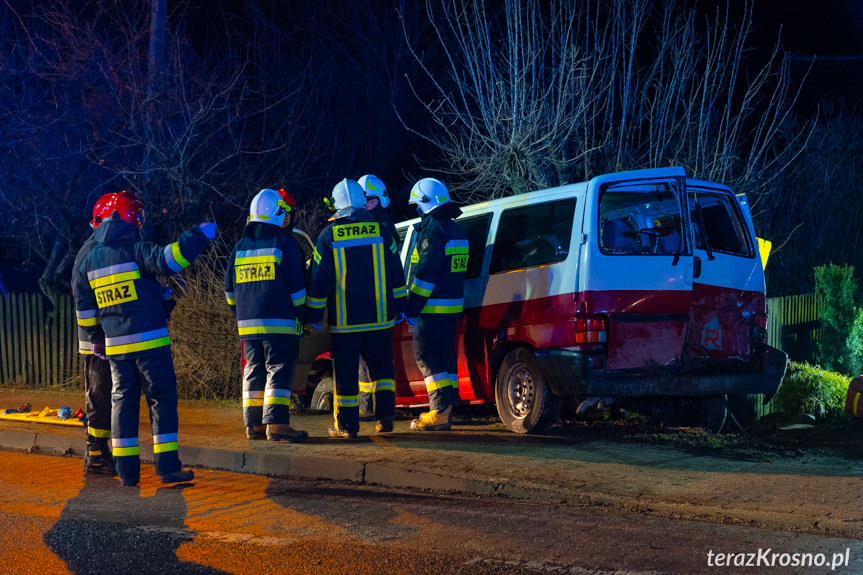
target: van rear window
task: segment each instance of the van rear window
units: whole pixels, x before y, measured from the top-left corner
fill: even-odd
[[[569,251],[576,203],[574,198],[506,209],[502,212],[494,244],[489,272],[491,274],[560,262],[566,259]]]
[[[748,235],[736,199],[728,194],[710,193],[699,191],[689,193],[690,201],[691,217],[694,232],[696,248],[718,252],[749,257],[754,255],[753,248],[747,240]]]
[[[685,238],[681,231],[680,202],[676,193],[664,183],[654,184],[626,185],[608,187],[601,193],[599,211],[599,246],[602,253],[612,255],[679,255],[686,252]]]

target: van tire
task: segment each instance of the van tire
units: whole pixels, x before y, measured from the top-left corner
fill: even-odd
[[[537,361],[532,351],[524,347],[519,347],[509,352],[504,358],[497,373],[495,389],[496,406],[501,421],[511,430],[516,433],[544,433],[557,422],[561,405],[560,399],[553,395],[545,383]]]
[[[333,381],[332,377],[324,377],[319,381],[314,390],[309,409],[314,410],[326,411],[331,412],[333,409]]]

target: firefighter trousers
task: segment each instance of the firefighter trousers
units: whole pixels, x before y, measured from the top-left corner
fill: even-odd
[[[251,340],[243,340],[243,349],[246,362],[243,380],[243,413],[244,423],[247,427],[265,425],[290,424],[291,390],[298,353],[299,335],[279,335],[267,339]]]
[[[110,463],[110,451],[109,444],[111,436],[111,404],[112,382],[110,366],[109,362],[94,355],[84,355],[84,381],[85,409],[87,417],[87,426],[85,468],[91,462],[97,465]]]
[[[429,397],[430,410],[443,411],[451,406],[456,407],[459,398],[458,389],[456,334],[457,327],[461,318],[461,314],[421,314],[413,329],[413,348],[416,362],[424,378]]]
[[[155,469],[158,476],[164,476],[181,470],[181,464],[177,449],[178,417],[177,382],[172,359],[170,346],[165,346],[146,351],[143,355],[127,359],[109,358],[113,382],[112,403],[112,437],[113,453],[116,471],[125,484],[136,484],[140,477],[140,455],[138,433],[141,392],[144,393],[149,411],[152,432]]]
[[[391,328],[371,331],[331,334],[334,374],[334,393],[333,402],[336,427],[351,433],[359,433],[359,363],[361,354],[367,366],[369,379],[374,382],[375,396],[375,414],[377,419],[389,423],[394,419],[395,403],[395,391]]]

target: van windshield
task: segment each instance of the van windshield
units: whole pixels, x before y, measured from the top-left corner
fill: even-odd
[[[680,255],[685,247],[681,230],[680,203],[676,193],[665,183],[615,186],[610,186],[601,193],[599,211],[600,249],[602,253],[614,255]]]

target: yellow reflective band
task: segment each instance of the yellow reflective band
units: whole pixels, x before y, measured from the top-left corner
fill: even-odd
[[[291,406],[291,398],[287,397],[278,397],[270,396],[265,398],[264,405],[284,405]]]
[[[100,319],[97,315],[96,317],[85,319],[78,318],[77,321],[78,325],[85,327],[92,326],[100,324]]]
[[[243,407],[260,407],[264,405],[264,400],[255,398],[253,399],[243,399]]]
[[[154,444],[153,449],[155,453],[162,453],[172,451],[177,451],[178,447],[177,442],[168,442],[166,443]]]
[[[137,270],[114,274],[90,280],[89,281],[90,286],[95,290],[97,288],[112,284],[141,278],[140,277],[140,272]]]
[[[361,331],[372,331],[385,329],[393,327],[394,321],[387,321],[389,322],[377,323],[359,324],[347,326],[335,326],[330,324],[329,328],[332,333],[349,333]]]
[[[179,242],[175,242],[170,245],[172,255],[176,263],[182,268],[188,267],[191,264],[184,257],[180,250]]]
[[[373,382],[359,382],[359,389],[361,393],[369,393],[373,392],[374,388],[374,386]]]
[[[282,326],[255,326],[238,328],[239,335],[262,334],[294,334],[298,333],[297,324]]]
[[[435,379],[435,376],[425,378],[425,382],[426,386],[428,392],[430,392],[452,386],[452,383],[448,376],[442,377]]]
[[[319,265],[321,261],[321,257],[316,247],[314,250],[313,255],[314,262]]]
[[[374,288],[376,308],[376,318],[378,322],[385,322],[387,317],[386,296],[383,292],[384,280],[386,272],[384,261],[385,263],[383,248],[382,244],[377,244],[373,250],[373,263],[375,275],[374,278]]]
[[[454,306],[424,306],[420,313],[429,314],[457,313],[463,313],[463,305],[456,305]]]
[[[93,456],[98,456],[102,455],[102,451],[98,449],[96,450],[88,450],[88,455]]]
[[[140,448],[136,445],[137,446],[125,447],[113,447],[112,453],[114,457],[131,456],[138,456],[140,453]]]
[[[347,267],[345,263],[345,253],[344,249],[337,249],[333,248],[336,277],[338,282],[338,288],[336,291],[336,320],[335,325],[339,326],[343,326],[347,324],[346,311],[346,271]]]
[[[393,379],[383,379],[376,381],[373,385],[374,391],[395,391],[395,383]]]
[[[345,407],[359,406],[359,395],[347,396],[343,396],[334,394],[334,404],[338,406]]]
[[[326,306],[326,298],[315,298],[308,295],[306,304],[313,309],[320,309]]]
[[[226,298],[227,303],[232,306],[235,306],[236,304],[236,299],[234,298]]]
[[[168,335],[157,339],[124,345],[114,346],[106,346],[106,355],[117,355],[137,352],[160,347],[170,345],[170,339]]]
[[[99,438],[111,438],[111,433],[110,429],[107,430],[99,429],[88,426],[87,430],[88,434],[94,437]]]
[[[269,255],[263,255],[243,257],[237,257],[235,260],[235,265],[238,266],[260,264],[274,263],[276,264],[281,263],[281,258],[273,254]]]

